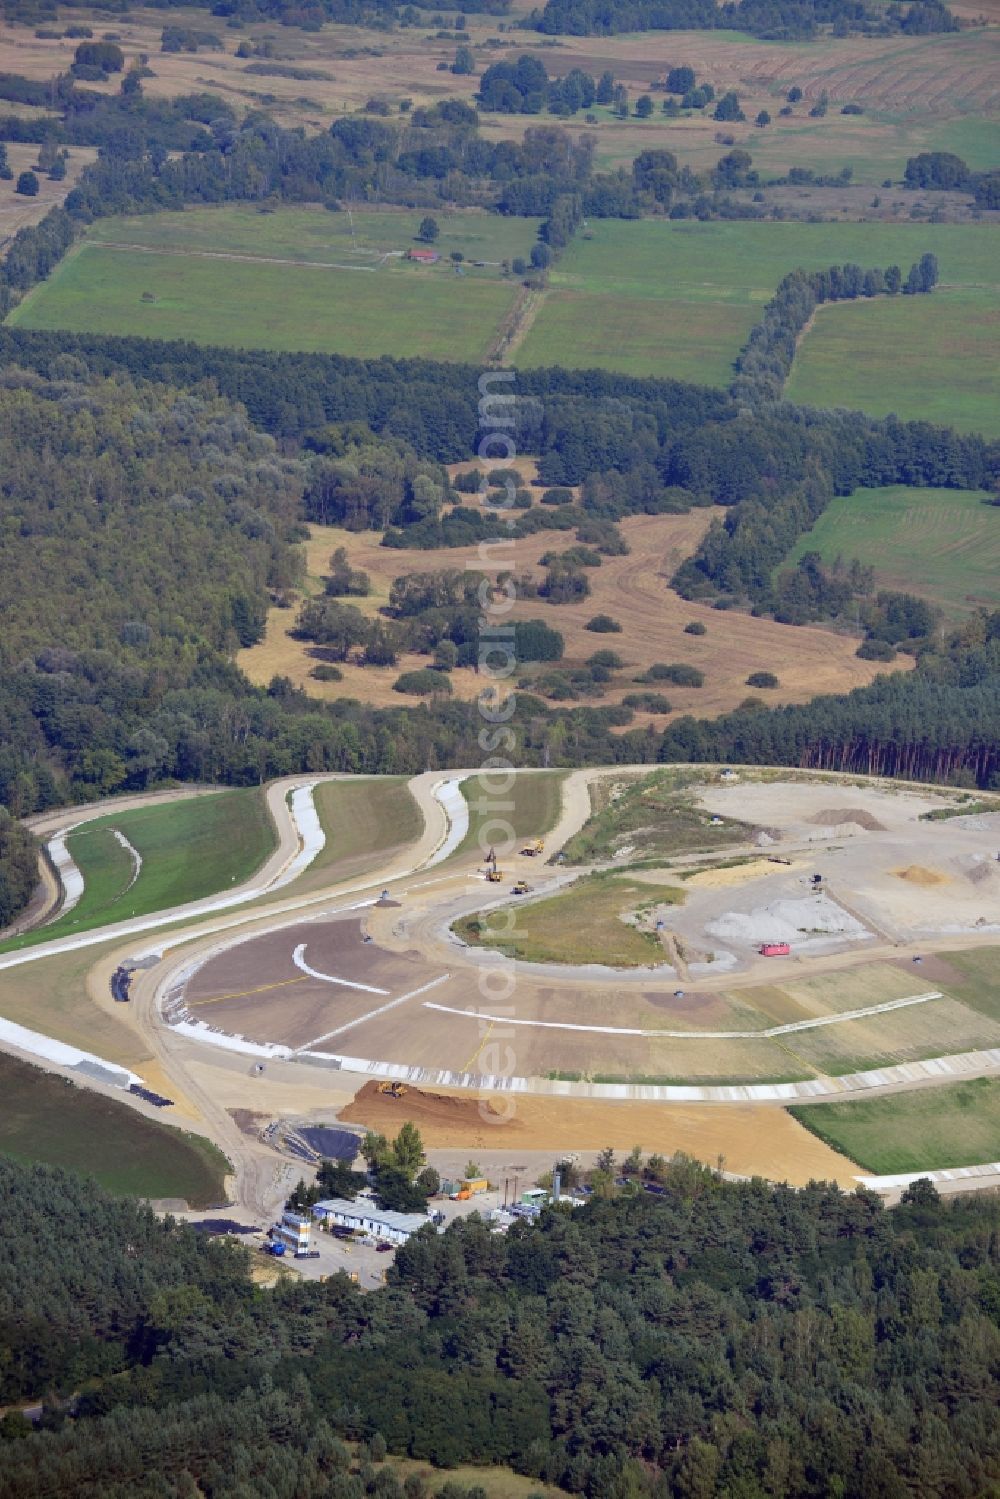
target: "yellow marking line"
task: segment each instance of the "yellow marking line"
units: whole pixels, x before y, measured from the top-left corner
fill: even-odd
[[[231,993],[188,1002],[189,1007],[198,1007],[231,999],[246,997],[295,984],[306,982],[306,977],[301,978],[294,978],[265,985],[250,990]]]
[[[459,1071],[466,1073],[470,1072],[474,1064],[480,1055],[488,1040],[496,1021],[491,1019],[485,1031],[479,1044],[473,1054]]]

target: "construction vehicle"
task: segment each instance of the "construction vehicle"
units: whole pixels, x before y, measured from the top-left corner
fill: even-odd
[[[263,1247],[263,1252],[276,1258],[283,1258],[286,1251],[285,1243],[279,1240],[267,1242]]]
[[[488,869],[486,875],[487,881],[491,883],[500,883],[503,879],[503,872],[494,866]]]
[[[523,895],[529,893],[531,887],[523,879],[518,881],[511,887],[511,894],[516,895]]]
[[[383,1081],[378,1084],[378,1090],[379,1094],[390,1096],[397,1099],[403,1097],[408,1090],[406,1085],[398,1081]]]
[[[527,845],[519,850],[521,856],[534,857],[541,855],[544,850],[544,840],[540,838],[534,841],[533,844]]]

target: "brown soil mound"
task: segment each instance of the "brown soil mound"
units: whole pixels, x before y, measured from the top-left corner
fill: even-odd
[[[269,1114],[257,1112],[243,1108],[231,1108],[226,1110],[242,1133],[252,1138],[259,1138],[262,1124],[270,1118]]]
[[[518,1128],[517,1118],[509,1119],[503,1105],[499,1109],[485,1097],[442,1095],[410,1086],[401,1098],[379,1093],[377,1082],[371,1081],[363,1086],[349,1105],[340,1111],[338,1118],[343,1122],[360,1124],[383,1133],[395,1135],[404,1121],[412,1121],[420,1130],[427,1145],[480,1134],[485,1145],[495,1136],[497,1125],[502,1123],[505,1131]]]
[[[896,877],[917,885],[926,887],[935,886],[947,883],[947,877],[936,871],[917,865],[912,865],[905,868],[889,871]]]
[[[867,831],[878,832],[886,831],[885,827],[873,815],[863,808],[835,808],[817,812],[810,820],[812,824],[819,826],[834,826],[846,824],[854,824]]]

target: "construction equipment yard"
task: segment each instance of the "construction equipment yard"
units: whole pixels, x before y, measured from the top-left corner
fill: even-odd
[[[0,956],[0,1018],[6,1013],[6,969],[31,964],[33,1004],[27,1025],[0,1019],[0,1044],[86,1083],[149,1089],[170,1099],[178,1120],[210,1137],[233,1161],[232,1204],[254,1215],[272,1211],[300,1170],[267,1136],[267,1120],[342,1120],[381,1129],[412,1117],[433,1154],[472,1148],[500,1165],[525,1155],[616,1146],[689,1153],[737,1172],[800,1181],[821,1175],[848,1184],[865,1173],[791,1117],[784,1105],[877,1096],[1000,1072],[1000,984],[974,957],[1000,944],[1000,805],[933,788],[792,772],[687,768],[682,779],[639,768],[561,773],[554,822],[493,851],[470,846],[469,806],[460,788],[471,772],[431,772],[408,783],[424,829],[412,844],[372,855],[339,878],[336,827],[318,828],[308,779],[276,784],[268,798],[280,848],[244,891]],[[615,799],[644,789],[684,798],[668,810],[684,837],[644,844],[646,831],[614,832]],[[70,1035],[67,1005],[45,1007],[44,974],[86,946],[95,948]],[[118,1028],[114,1065],[74,1047],[87,1006]],[[601,859],[572,863],[582,828],[607,833]],[[122,964],[133,969],[126,1003],[111,998],[110,978]],[[600,962],[617,930],[628,935],[623,962]],[[378,782],[339,778],[364,798],[378,797]],[[515,778],[523,797],[545,772],[526,771]],[[309,863],[323,848],[323,882]]]

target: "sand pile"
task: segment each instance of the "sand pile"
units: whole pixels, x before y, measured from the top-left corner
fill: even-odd
[[[836,808],[817,812],[808,820],[814,825],[824,827],[835,827],[853,824],[867,831],[882,832],[887,830],[873,815],[863,808]]]
[[[794,900],[780,900],[747,912],[728,912],[706,924],[705,931],[715,938],[755,945],[766,942],[786,942],[799,945],[813,937],[842,936],[854,939],[870,935],[865,927],[826,895]]]
[[[703,870],[688,877],[685,881],[685,886],[699,888],[722,888],[741,884],[745,882],[780,873],[784,867],[765,858],[752,860],[744,864]]]
[[[889,871],[894,876],[909,883],[924,887],[932,887],[948,883],[948,878],[939,872],[919,865],[912,865],[905,868]]]
[[[342,1122],[362,1125],[391,1136],[396,1134],[404,1121],[411,1121],[419,1128],[426,1144],[477,1134],[486,1139],[503,1122],[505,1132],[518,1127],[516,1118],[510,1121],[502,1100],[498,1109],[487,1099],[473,1095],[457,1096],[440,1094],[409,1086],[400,1099],[378,1092],[378,1084],[371,1080],[361,1088],[350,1104],[339,1112],[338,1117]]]

